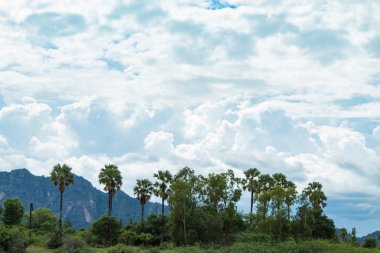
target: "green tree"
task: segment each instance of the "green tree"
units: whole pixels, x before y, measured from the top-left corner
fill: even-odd
[[[176,243],[177,244],[182,244],[182,240],[177,237],[183,236],[183,244],[187,245],[188,243],[187,236],[189,228],[191,229],[188,224],[192,214],[195,207],[195,202],[193,201],[192,190],[192,185],[188,182],[182,179],[177,179],[172,182],[171,187],[171,194],[168,200],[170,209],[171,211],[169,219],[170,219],[172,236]]]
[[[74,183],[74,176],[72,172],[71,173],[72,168],[65,164],[62,165],[58,164],[53,167],[53,169],[50,174],[50,178],[52,183],[56,186],[57,186],[60,193],[60,208],[59,225],[59,229],[62,229],[62,214],[63,198],[63,194],[65,190],[66,187]]]
[[[52,213],[50,209],[46,208],[38,208],[37,210],[33,211],[32,218],[32,227],[33,231],[42,234],[51,233],[55,231],[56,226],[57,222],[57,218],[55,214]],[[28,218],[30,214],[24,214],[24,218]],[[29,223],[29,221],[28,220],[27,225],[28,227]]]
[[[339,238],[341,241],[346,243],[347,242],[349,238],[347,237],[349,236],[348,232],[346,228],[343,228],[339,230]]]
[[[355,226],[353,229],[352,227],[351,236],[351,242],[353,246],[357,246],[358,245],[357,238],[357,232]]]
[[[157,180],[154,184],[154,194],[158,197],[160,197],[162,202],[161,209],[162,222],[161,225],[161,234],[160,239],[162,245],[164,238],[164,207],[165,201],[168,197],[168,191],[171,180],[172,182],[172,177],[171,173],[167,170],[165,171],[159,170],[158,172],[154,174],[154,176]]]
[[[231,233],[234,232],[242,226],[242,220],[236,211],[236,203],[240,200],[242,192],[239,187],[240,179],[236,178],[232,170],[228,170],[227,172],[218,174],[209,174],[207,178],[200,177],[199,197],[200,197],[200,208],[206,223],[205,237],[201,239],[211,242],[220,242],[226,244],[230,242]]]
[[[134,188],[134,194],[140,202],[141,206],[141,224],[143,224],[144,220],[144,206],[150,199],[154,189],[152,183],[147,179],[143,179],[141,180],[137,180],[136,186]]]
[[[307,196],[306,196],[304,192],[299,196],[298,201],[299,204],[293,225],[293,232],[296,239],[308,239],[312,237],[312,235],[314,227],[315,218],[314,217],[314,213]]]
[[[376,248],[377,246],[376,240],[373,238],[369,238],[371,237],[367,238],[366,238],[364,243],[363,246],[365,248]]]
[[[104,189],[108,194],[109,199],[108,204],[108,216],[111,217],[112,215],[112,202],[113,198],[117,191],[119,191],[122,185],[122,177],[120,172],[117,166],[112,164],[108,164],[110,165],[106,165],[102,168],[100,173],[98,177],[99,179],[99,183],[103,185],[104,185]]]
[[[260,175],[261,174],[259,170],[255,168],[250,168],[244,172],[245,177],[242,182],[243,182],[243,189],[248,191],[249,193],[250,191],[250,223],[252,226],[253,207],[255,200],[256,202],[255,194],[258,190],[258,178]]]
[[[258,185],[257,198],[259,202],[258,207],[258,216],[261,220],[265,220],[267,216],[269,209],[269,204],[271,200],[271,194],[270,192],[273,187],[274,183],[274,181],[272,177],[268,174],[263,174],[259,176]]]
[[[117,191],[119,191],[122,185],[122,177],[120,172],[117,166],[112,164],[108,164],[110,165],[106,165],[102,168],[100,173],[98,177],[99,179],[99,183],[103,185],[104,185],[104,190],[109,193],[108,194],[108,215],[110,222],[107,224],[109,224],[108,233],[108,240],[107,240],[109,244],[112,244],[112,238],[115,238],[111,235],[113,234],[111,230],[112,226],[111,227],[112,206],[112,202],[113,198]]]
[[[309,183],[307,187],[305,188],[303,192],[304,192],[305,196],[307,196],[312,206],[314,211],[321,211],[326,205],[327,198],[323,191],[322,190],[322,184],[321,184],[318,182],[311,182],[313,183]]]
[[[312,231],[313,238],[324,239],[334,239],[336,230],[335,227],[334,221],[321,212],[318,212],[314,213],[314,224],[313,233]]]
[[[91,232],[95,237],[95,241],[104,245],[109,245],[110,242],[115,243],[116,243],[122,231],[122,225],[121,221],[117,221],[115,217],[109,217],[104,215],[94,222],[91,228]],[[111,235],[109,232],[110,232],[109,227],[112,227]],[[113,241],[112,238],[116,238]]]
[[[4,224],[10,226],[17,225],[21,223],[21,219],[23,218],[24,210],[23,206],[21,202],[18,198],[9,198],[3,202],[3,211],[2,220]]]
[[[296,186],[293,182],[289,181],[288,180],[285,186],[285,202],[287,210],[287,218],[289,222],[291,218],[291,210],[292,204],[293,206],[297,199],[297,193]]]
[[[0,252],[19,253],[24,253],[28,245],[28,241],[27,230],[22,226],[13,226],[11,227],[6,225],[2,223],[0,223]]]

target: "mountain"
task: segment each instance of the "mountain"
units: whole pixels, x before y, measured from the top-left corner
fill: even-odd
[[[54,213],[59,214],[59,191],[50,181],[49,177],[32,175],[27,169],[19,169],[9,172],[0,172],[0,204],[6,199],[11,198],[18,197],[24,205],[24,211],[28,212],[30,203],[33,203],[34,209],[45,207],[51,209]],[[107,214],[108,208],[108,194],[97,189],[88,181],[82,177],[74,175],[74,184],[66,188],[63,197],[63,217],[64,221],[70,221],[75,228],[86,228],[90,226],[94,220],[98,219],[102,215]],[[135,198],[131,197],[122,191],[118,191],[113,200],[113,215],[127,224],[130,219],[135,220],[140,220],[141,216],[141,207],[139,201]],[[159,214],[161,209],[161,204],[148,202],[145,206],[145,214],[147,215],[152,213]]]

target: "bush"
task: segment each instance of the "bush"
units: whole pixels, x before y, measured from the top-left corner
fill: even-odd
[[[80,230],[78,233],[78,235],[86,244],[91,245],[93,242],[93,233],[92,235],[91,231],[85,230]]]
[[[62,246],[62,232],[60,230],[56,230],[56,231],[52,233],[47,243],[48,248],[53,249],[54,249],[58,248]]]
[[[12,227],[8,227],[2,224],[0,224],[0,251],[3,250],[7,252],[16,253],[20,253],[25,252],[26,248],[28,245],[28,239],[27,232],[23,227],[17,226]]]
[[[84,243],[80,238],[70,235],[66,236],[65,236],[63,240],[63,249],[65,253],[75,253],[80,252],[80,250],[84,247]]]
[[[108,216],[103,216],[96,220],[93,224],[91,230],[92,234],[96,237],[96,242],[101,244],[106,245],[109,240],[112,239],[112,244],[118,243],[117,242],[117,241],[121,233],[122,225],[121,221],[116,220],[116,218],[112,216],[110,220]],[[109,238],[109,225],[110,223],[111,231],[111,238]]]
[[[234,235],[233,240],[236,242],[240,242],[263,243],[269,243],[273,241],[273,240],[272,236],[263,233],[245,232],[241,232]]]
[[[137,235],[134,231],[130,230],[125,230],[120,234],[119,238],[119,242],[128,245],[135,245],[137,240]]]
[[[373,238],[366,238],[366,239],[363,245],[364,248],[376,248],[377,244],[375,239]]]
[[[140,249],[124,245],[120,244],[118,244],[114,246],[109,248],[107,251],[107,253],[136,253],[140,252]]]

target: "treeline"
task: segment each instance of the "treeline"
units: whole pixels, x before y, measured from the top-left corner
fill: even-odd
[[[19,199],[9,199],[4,202],[0,228],[0,247],[6,250],[11,250],[10,239],[13,235],[4,231],[18,226],[14,233],[27,237],[30,231],[30,238],[18,243],[16,252],[20,252],[20,244],[26,246],[31,243],[44,243],[51,248],[58,248],[65,244],[65,235],[75,233],[89,245],[103,245],[108,246],[119,243],[150,246],[172,243],[178,246],[199,244],[204,245],[227,245],[232,243],[238,234],[244,232],[254,236],[282,241],[292,238],[296,241],[312,239],[325,239],[338,240],[333,221],[323,213],[328,201],[320,183],[311,181],[303,191],[297,191],[296,185],[282,173],[264,174],[255,168],[244,171],[244,178],[238,178],[232,170],[221,173],[211,173],[206,176],[198,175],[192,169],[185,167],[173,175],[168,171],[159,171],[153,175],[155,182],[145,179],[138,179],[134,188],[134,193],[141,205],[141,221],[131,221],[126,225],[112,216],[113,199],[122,186],[122,175],[117,166],[111,164],[103,166],[99,175],[99,182],[108,194],[108,215],[100,217],[89,229],[76,232],[71,228],[69,223],[62,222],[63,201],[65,189],[75,182],[70,166],[57,164],[53,169],[50,176],[52,182],[60,192],[60,214],[58,218],[47,209],[41,208],[33,212],[31,217],[25,213]],[[154,195],[160,198],[162,206],[161,215],[150,215],[144,218],[144,206]],[[237,205],[245,190],[249,195],[249,213],[244,213],[238,210]],[[356,245],[356,235],[350,236],[352,243]],[[169,212],[165,214],[165,204],[168,204]]]

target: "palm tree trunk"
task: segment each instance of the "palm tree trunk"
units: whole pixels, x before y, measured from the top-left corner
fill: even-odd
[[[162,198],[162,207],[161,214],[162,212],[161,219],[161,229],[160,242],[161,246],[163,244],[164,236],[164,198]]]
[[[251,190],[251,199],[250,214],[250,225],[252,225],[252,220],[253,206],[253,190]]]
[[[144,222],[144,204],[141,204],[141,224],[145,223]]]
[[[62,209],[63,203],[63,191],[60,191],[60,210],[59,225],[59,230],[63,229],[62,228],[62,211],[63,207]]]
[[[111,223],[112,207],[112,194],[113,193],[109,192],[109,207],[108,218],[109,216],[108,225],[108,240],[107,245],[110,246],[112,242],[111,233]]]

